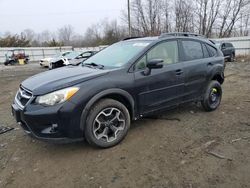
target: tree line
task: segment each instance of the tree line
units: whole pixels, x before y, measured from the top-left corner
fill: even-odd
[[[131,0],[131,5],[130,9],[131,15],[131,36],[156,36],[166,32],[191,32],[201,34],[210,38],[217,37],[246,36],[250,34],[250,0],[172,0]],[[71,25],[66,25],[55,32],[53,32],[46,30],[40,33],[35,33],[32,29],[27,29],[18,34],[5,33],[0,39],[0,47],[8,47],[49,46],[59,46],[68,45],[76,47],[80,47],[104,45],[108,45],[118,41],[129,36],[128,31],[128,18],[127,11],[124,10],[121,16],[120,25],[117,20],[108,21],[104,20],[89,27],[84,34],[77,34]]]
[[[158,35],[164,32],[192,32],[201,34],[210,37],[221,37],[219,38],[234,36],[242,36],[249,35],[250,13],[250,0],[192,0],[194,1],[186,0],[132,0],[131,10],[132,30],[133,35]]]

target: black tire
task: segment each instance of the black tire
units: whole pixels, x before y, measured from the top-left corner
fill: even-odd
[[[7,66],[8,65],[14,65],[15,63],[15,61],[13,60],[10,61],[6,61],[4,64]]]
[[[10,65],[14,65],[18,63],[15,61],[10,61]]]
[[[130,115],[128,109],[121,103],[115,100],[111,99],[102,99],[93,106],[90,110],[86,121],[86,125],[84,131],[84,135],[89,144],[90,144],[97,147],[103,148],[107,148],[112,147],[116,145],[122,141],[125,137],[130,127]],[[112,121],[108,120],[110,118],[114,119],[117,115],[119,117]],[[107,129],[107,134],[105,135],[105,129]],[[110,113],[112,115],[106,116],[106,115]],[[118,127],[119,128],[123,129],[118,131]],[[116,129],[115,133],[114,131],[114,126]],[[99,137],[100,135],[100,138],[96,138]],[[103,116],[102,118],[100,117]],[[116,137],[115,139],[113,138]]]
[[[235,60],[235,55],[236,54],[232,53],[229,58],[228,61],[230,62],[234,62]]]
[[[203,100],[201,101],[202,107],[203,107],[205,111],[212,111],[216,110],[219,106],[222,98],[222,90],[221,85],[218,81],[212,80],[208,85],[203,97]]]

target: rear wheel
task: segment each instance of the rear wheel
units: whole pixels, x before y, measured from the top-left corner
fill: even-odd
[[[130,127],[130,115],[127,108],[121,103],[115,100],[111,99],[103,99],[93,106],[90,111],[86,122],[85,131],[85,137],[88,142],[92,145],[103,148],[111,147],[116,145],[124,139]]]
[[[234,62],[235,60],[235,54],[232,53],[229,58],[229,62]]]
[[[208,85],[203,97],[203,101],[202,99],[201,103],[203,107],[206,111],[212,111],[217,109],[220,104],[222,96],[222,89],[220,83],[217,81],[212,80]]]

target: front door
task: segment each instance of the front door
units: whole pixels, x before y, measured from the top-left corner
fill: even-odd
[[[147,113],[167,107],[175,105],[179,103],[181,98],[180,94],[181,94],[184,89],[184,80],[182,68],[182,64],[179,63],[178,52],[178,42],[175,40],[160,43],[154,47],[144,56],[138,61],[135,67],[135,83],[137,94],[137,100],[139,105],[139,109],[138,109],[141,114]],[[160,59],[164,60],[164,64],[163,68],[159,69],[152,69],[151,74],[147,75],[144,74],[146,67],[146,62],[147,62],[153,59]]]

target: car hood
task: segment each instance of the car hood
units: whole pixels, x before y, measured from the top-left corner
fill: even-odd
[[[21,85],[33,93],[33,95],[41,95],[61,89],[72,86],[97,77],[102,76],[109,73],[109,70],[104,70],[78,66],[69,66],[61,68],[60,68],[49,71],[43,72],[29,78],[23,81]]]

